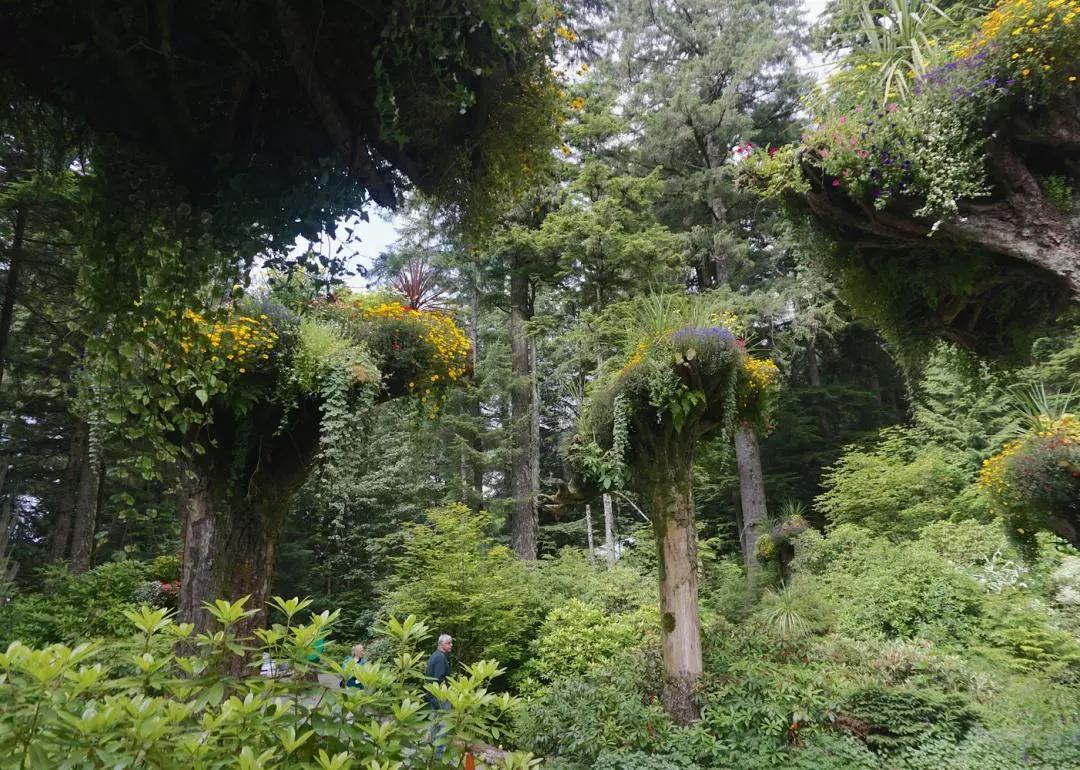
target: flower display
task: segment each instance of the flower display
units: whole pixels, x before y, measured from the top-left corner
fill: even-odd
[[[1080,516],[1080,420],[1068,413],[1058,418],[1040,417],[1036,428],[1020,438],[1009,442],[997,453],[984,461],[979,476],[980,487],[989,495],[997,512],[1005,515],[1019,535],[1031,534],[1040,524],[1040,518]]]
[[[1074,22],[1080,11],[1080,0],[1000,0],[984,18],[975,34],[956,48],[958,57],[967,58],[988,54],[1003,69],[1011,71],[1016,78],[1045,82],[1048,87],[1071,88],[1076,85],[1079,67],[1077,44],[1080,40],[1080,29]]]
[[[810,100],[809,107],[815,117],[791,158],[779,165],[764,150],[751,153],[747,167],[754,184],[770,193],[805,190],[807,165],[822,172],[811,176],[819,187],[881,210],[890,206],[909,209],[915,217],[929,219],[935,231],[943,221],[959,215],[959,203],[988,196],[992,188],[985,162],[987,143],[1003,116],[1012,112],[1021,99],[1027,112],[1037,103],[1049,104],[1070,92],[1080,81],[1080,0],[1001,0],[983,18],[973,34],[960,24],[953,28],[954,41],[943,40],[927,67],[907,72],[910,85],[900,94],[887,90],[884,102],[879,82],[889,63],[852,55],[830,78],[829,87]]]
[[[384,377],[403,379],[403,385],[410,392],[419,394],[423,403],[435,396],[436,392],[465,376],[468,370],[469,339],[448,314],[435,310],[420,310],[395,302],[385,302],[360,309],[360,320],[367,330],[363,332],[371,341],[371,347],[381,355]]]
[[[184,313],[185,332],[180,341],[180,346],[185,354],[201,354],[208,357],[210,362],[221,368],[233,368],[240,374],[265,366],[270,360],[272,351],[279,340],[279,335],[270,324],[269,319],[264,313],[256,317],[231,312],[224,321],[209,322],[203,315],[189,309]]]

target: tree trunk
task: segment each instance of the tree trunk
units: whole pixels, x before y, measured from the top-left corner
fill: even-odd
[[[666,678],[663,701],[665,707],[677,724],[689,724],[698,718],[698,707],[694,691],[703,671],[700,624],[698,604],[698,561],[692,484],[693,450],[692,446],[663,448],[640,463],[637,474],[650,505],[650,514],[657,545],[659,572],[662,641]]]
[[[279,540],[289,503],[289,496],[280,494],[259,495],[251,498],[230,496],[226,481],[216,477],[208,468],[189,467],[181,484],[180,509],[183,542],[179,616],[183,621],[194,623],[197,630],[204,631],[212,627],[212,619],[203,604],[221,598],[232,602],[249,595],[246,608],[258,610],[255,615],[241,622],[235,629],[238,636],[249,636],[266,622],[266,608]],[[239,657],[226,668],[231,675],[245,674],[246,661]]]
[[[758,440],[753,428],[745,422],[739,425],[734,437],[736,457],[740,486],[742,517],[742,526],[740,530],[740,542],[746,566],[749,571],[757,567],[756,544],[762,533],[762,528],[767,518],[766,500]]]
[[[292,412],[286,426],[281,427],[281,412],[276,406],[262,405],[240,419],[223,410],[216,413],[213,425],[217,445],[204,444],[206,451],[182,470],[177,499],[183,535],[180,620],[193,623],[197,631],[207,631],[214,625],[203,604],[217,599],[236,600],[250,595],[246,608],[258,611],[235,628],[237,635],[248,636],[266,621],[266,607],[278,546],[291,496],[309,475],[318,450],[320,411],[313,403],[303,403]],[[246,661],[239,657],[226,668],[235,676],[246,672]]]
[[[603,510],[604,516],[606,559],[609,567],[614,566],[618,559],[616,544],[614,533],[614,511],[612,498],[610,494],[605,493],[602,497]]]
[[[821,384],[821,378],[814,341],[811,339],[807,346],[806,352],[807,360],[807,375],[810,386],[819,392],[815,393],[816,408],[819,427],[822,437],[827,439],[831,437],[832,432],[823,401],[824,395],[820,392]]]
[[[532,307],[528,274],[515,265],[510,278],[510,304],[511,370],[512,377],[511,394],[511,493],[513,500],[510,537],[513,552],[522,560],[535,560],[537,556],[537,519],[534,471],[536,463],[534,455],[537,449],[534,443],[534,391],[531,347],[527,337],[525,325],[531,316]]]
[[[62,477],[60,495],[50,534],[49,561],[55,562],[65,558],[70,552],[70,542],[80,476],[87,462],[87,450],[89,438],[89,428],[85,421],[77,419],[72,426],[67,463]]]
[[[12,242],[9,250],[8,267],[2,303],[0,307],[0,383],[2,383],[8,352],[9,341],[22,262],[22,250],[27,222],[27,211],[24,205],[16,207]]]
[[[591,505],[586,504],[585,509],[585,519],[587,535],[587,558],[590,563],[594,562],[595,551],[592,520]]]
[[[484,508],[483,471],[482,454],[483,450],[482,437],[483,431],[482,424],[483,418],[479,393],[474,389],[468,393],[471,422],[469,440],[471,481],[474,491],[474,496],[479,509]],[[469,332],[470,338],[469,367],[475,377],[478,365],[479,351],[480,295],[475,274],[470,289],[470,317]]]
[[[70,566],[72,571],[78,573],[85,572],[90,568],[93,556],[97,522],[101,501],[100,496],[104,467],[104,458],[100,456],[94,458],[87,440],[75,496],[74,518],[71,535]]]

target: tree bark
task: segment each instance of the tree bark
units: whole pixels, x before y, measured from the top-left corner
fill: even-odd
[[[537,518],[534,471],[536,466],[534,427],[534,376],[532,356],[525,326],[532,313],[529,278],[520,265],[514,264],[511,269],[510,288],[510,306],[511,368],[512,379],[511,392],[511,494],[513,498],[510,539],[513,551],[520,559],[531,561],[537,559]]]
[[[86,462],[89,437],[89,428],[85,421],[77,419],[72,426],[67,463],[62,477],[60,494],[50,534],[49,561],[55,562],[65,558],[70,552],[70,542],[80,476]]]
[[[244,637],[266,622],[266,607],[278,545],[291,497],[309,474],[318,450],[320,417],[318,406],[304,402],[292,412],[282,428],[280,408],[263,403],[239,419],[223,409],[216,412],[213,427],[218,442],[211,444],[207,436],[198,437],[206,451],[189,462],[182,472],[177,495],[183,535],[180,620],[193,623],[198,631],[210,630],[212,621],[203,604],[219,599],[234,601],[250,595],[246,606],[257,613],[239,624],[234,631]],[[247,662],[240,657],[228,666],[229,674],[244,674]]]
[[[760,456],[760,450],[756,434],[752,426],[744,422],[739,425],[734,436],[737,467],[739,476],[742,517],[742,525],[740,529],[740,543],[747,570],[757,568],[756,551],[757,540],[762,536],[762,528],[767,518],[766,498]]]
[[[484,509],[484,493],[483,489],[484,473],[482,458],[483,447],[482,440],[483,429],[482,424],[483,419],[480,396],[475,389],[468,394],[470,415],[472,420],[469,437],[471,481],[478,508]],[[475,374],[478,366],[479,350],[480,296],[476,277],[474,273],[470,289],[470,320],[469,329],[470,341],[469,362],[470,370]]]
[[[241,622],[235,629],[238,636],[249,636],[266,621],[266,608],[279,540],[291,496],[284,490],[237,497],[226,481],[206,467],[189,466],[181,483],[180,510],[183,531],[182,572],[179,602],[181,619],[195,624],[196,630],[205,631],[212,627],[213,620],[203,605],[218,598],[233,601],[249,595],[246,608],[258,610],[255,615]],[[246,661],[239,656],[227,666],[227,672],[234,675],[246,674]]]
[[[590,563],[594,562],[595,552],[591,506],[590,504],[585,504],[585,519],[587,535],[587,558]]]
[[[0,307],[0,384],[2,384],[8,353],[10,335],[22,263],[22,252],[28,215],[25,205],[20,205],[15,210],[15,217],[12,241],[8,257],[8,266],[2,303]]]
[[[602,499],[604,518],[606,558],[609,567],[614,566],[618,559],[616,544],[614,533],[614,511],[612,498],[610,494],[606,493],[602,495]]]
[[[98,515],[101,501],[100,496],[104,467],[104,457],[93,457],[88,440],[84,449],[83,460],[76,490],[73,524],[71,534],[70,567],[73,572],[79,573],[87,571],[91,565],[93,556]]]
[[[663,696],[664,706],[676,723],[685,725],[694,721],[700,716],[694,691],[703,671],[698,595],[698,560],[692,483],[693,453],[692,438],[687,446],[658,446],[659,451],[643,456],[638,466],[638,476],[650,505],[650,515],[657,544],[662,641],[666,680]]]

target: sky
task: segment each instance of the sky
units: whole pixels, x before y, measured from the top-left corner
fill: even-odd
[[[355,250],[349,262],[352,267],[361,266],[370,267],[377,256],[395,243],[403,226],[404,220],[401,215],[387,209],[375,208],[369,212],[369,222],[362,222],[355,219],[343,221],[341,226],[354,228],[359,237],[359,242],[354,241],[350,246]],[[808,25],[816,21],[824,10],[828,0],[803,0],[804,17]],[[337,247],[337,242],[325,235],[319,248],[324,253],[332,253]],[[355,289],[366,289],[366,280],[360,276],[352,276],[347,281],[348,285]],[[806,66],[812,70],[816,77],[822,72],[819,58],[815,56],[807,60]],[[306,239],[298,238],[293,250],[294,253],[305,251],[309,243]]]

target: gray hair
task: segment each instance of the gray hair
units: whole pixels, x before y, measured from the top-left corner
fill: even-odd
[[[448,642],[452,641],[451,635],[447,634],[441,634],[438,639],[438,645],[440,646]]]
[[[353,646],[352,651],[353,657],[357,657],[362,657],[365,650],[363,643],[358,643]],[[358,656],[357,654],[358,649],[361,654]]]

